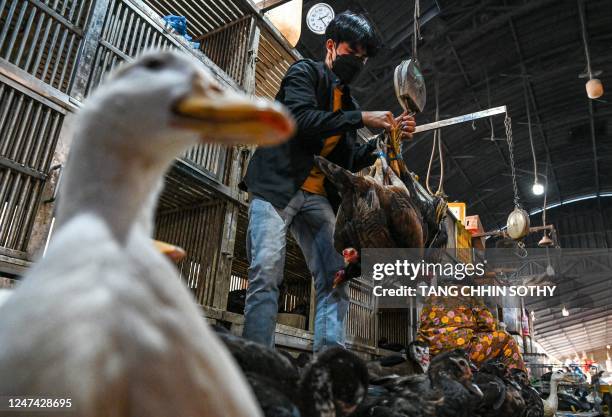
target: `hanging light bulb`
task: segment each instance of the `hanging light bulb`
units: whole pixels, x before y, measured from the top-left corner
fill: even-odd
[[[602,96],[604,92],[603,84],[600,80],[596,78],[592,78],[587,81],[586,85],[585,85],[588,97],[591,99],[596,99]]]
[[[533,161],[534,181],[532,188],[533,194],[537,196],[544,194],[544,186],[538,182],[538,167],[534,143],[532,135],[531,119],[530,114],[530,105],[528,97],[528,90],[526,81],[525,77],[523,81],[523,86],[527,119],[528,127],[528,132],[529,138]]]
[[[567,307],[563,306],[562,311],[562,315],[565,317],[569,316],[569,311],[565,308]]]
[[[534,195],[542,195],[544,192],[544,186],[536,180],[533,185],[532,187],[532,191]]]
[[[582,75],[582,74],[578,77],[588,77],[589,79],[585,86],[587,92],[587,96],[591,99],[596,99],[602,96],[604,92],[603,84],[600,79],[593,77],[599,75],[602,71],[593,71],[591,65],[591,61],[588,42],[588,34],[585,20],[586,15],[584,1],[582,0],[578,0],[578,4],[582,33],[582,37],[586,60],[586,73]]]

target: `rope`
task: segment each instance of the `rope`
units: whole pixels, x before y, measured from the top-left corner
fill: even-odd
[[[547,201],[548,181],[548,165],[546,165],[545,178],[543,206],[542,214],[542,218],[543,226],[546,226],[546,211]],[[544,232],[546,235],[546,230]]]
[[[532,130],[530,112],[530,107],[528,95],[527,83],[526,78],[523,78],[523,85],[525,102],[527,115],[528,131],[531,150],[532,154],[533,162],[534,174],[534,178],[535,182],[538,182],[537,162],[533,138],[532,135]]]
[[[412,58],[417,61],[417,43],[420,38],[421,40],[419,19],[420,15],[420,7],[419,0],[415,0],[414,15],[413,20],[414,24],[413,25],[413,37],[412,54]]]
[[[484,70],[485,72],[485,78],[487,94],[488,107],[492,109],[491,98],[489,80],[488,72],[486,66]],[[495,136],[493,118],[489,116],[489,121],[491,132],[491,141],[495,141]]]
[[[436,129],[434,132],[433,142],[427,171],[425,184],[427,190],[431,195],[442,196],[444,195],[443,185],[444,177],[444,160],[441,135],[441,129]],[[436,146],[439,157],[440,169],[440,175],[437,189],[435,193],[431,190],[429,183],[430,183],[430,177],[433,164],[434,156],[436,152]],[[437,78],[435,84],[435,98],[436,102],[435,121],[439,121],[439,86]]]

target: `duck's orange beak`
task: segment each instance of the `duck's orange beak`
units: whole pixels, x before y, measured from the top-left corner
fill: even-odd
[[[257,97],[250,97],[243,93],[235,91],[229,88],[221,88],[216,82],[212,82],[204,76],[194,81],[194,87],[190,93],[175,103],[174,113],[176,117],[173,121],[174,125],[199,132],[203,142],[224,142],[228,144],[242,144],[273,145],[281,143],[289,139],[294,132],[295,126],[293,119],[285,108],[280,103]]]
[[[164,242],[156,240],[153,240],[154,245],[158,251],[166,256],[172,261],[176,263],[180,262],[186,255],[185,250],[180,247]]]

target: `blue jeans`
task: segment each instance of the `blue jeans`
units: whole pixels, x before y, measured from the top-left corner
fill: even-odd
[[[348,310],[349,300],[347,282],[334,289],[332,285],[335,273],[344,266],[342,256],[334,249],[333,236],[335,217],[332,208],[326,197],[299,190],[285,209],[279,210],[267,201],[255,196],[250,205],[246,247],[250,265],[248,273],[249,284],[246,297],[244,337],[272,348],[274,344],[275,325],[278,309],[279,287],[282,281],[285,259],[287,230],[290,230],[302,250],[310,271],[314,278],[316,297],[316,308],[314,342],[314,352],[329,346],[344,346],[345,340],[344,320]]]

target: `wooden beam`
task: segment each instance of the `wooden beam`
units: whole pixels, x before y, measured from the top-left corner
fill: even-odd
[[[287,3],[291,1],[292,0],[262,0],[256,3],[256,4],[260,9],[262,13],[265,13],[275,8]]]

